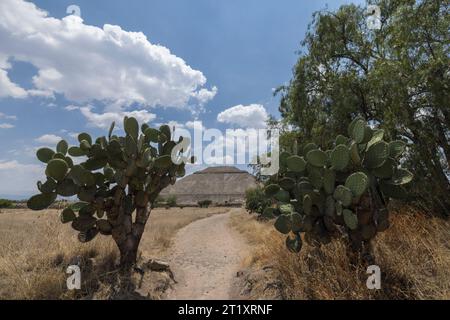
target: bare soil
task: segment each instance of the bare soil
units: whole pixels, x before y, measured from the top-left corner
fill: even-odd
[[[250,247],[242,236],[230,226],[229,220],[232,213],[242,209],[230,209],[227,213],[215,215],[204,219],[198,220],[180,229],[174,239],[174,243],[169,252],[168,260],[175,275],[176,284],[168,295],[168,299],[235,299],[240,298],[233,295],[233,287],[234,281],[245,257],[249,255]]]

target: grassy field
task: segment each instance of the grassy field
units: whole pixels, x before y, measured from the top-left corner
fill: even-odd
[[[335,241],[319,250],[304,244],[301,254],[291,254],[285,248],[283,236],[274,230],[272,223],[257,221],[254,215],[249,215],[243,210],[234,210],[229,223],[244,235],[252,250],[243,263],[243,268],[257,270],[270,265],[282,284],[283,296],[288,299],[450,299],[450,223],[434,218],[429,218],[410,209],[403,209],[392,214],[391,228],[377,237],[374,244],[376,260],[382,271],[382,289],[373,291],[365,287],[365,270],[354,270],[349,267],[343,243]],[[57,209],[37,212],[21,209],[3,209],[0,215],[0,299],[107,299],[110,295],[111,281],[117,273],[116,267],[118,252],[111,237],[99,236],[88,244],[80,244],[72,227],[60,223]],[[227,212],[227,208],[159,208],[153,210],[140,246],[141,262],[151,258],[164,258],[178,230],[196,220],[216,214]],[[66,290],[67,266],[75,263],[81,264],[83,272],[83,290],[75,292]],[[264,283],[255,283],[251,298],[258,299],[258,290],[264,290]]]
[[[450,223],[436,218],[429,218],[411,209],[403,209],[391,214],[391,228],[377,236],[374,245],[376,262],[380,267],[382,274],[382,290],[368,290],[365,282],[367,278],[364,270],[352,270],[349,265],[342,242],[335,241],[317,250],[304,243],[300,254],[290,253],[285,247],[284,236],[275,231],[271,222],[258,222],[254,216],[244,213],[238,213],[232,216],[231,224],[247,238],[256,248],[246,262],[248,268],[261,268],[267,265],[274,266],[283,286],[283,296],[289,299],[450,299],[450,228]],[[253,298],[258,298],[258,287],[256,287]],[[363,275],[362,280],[358,275]]]
[[[0,299],[62,299],[85,298],[106,298],[107,293],[103,296],[97,292],[102,291],[102,287],[116,272],[116,264],[118,256],[118,251],[111,237],[99,236],[88,244],[82,244],[78,242],[76,232],[68,225],[61,225],[57,209],[35,212],[24,209],[2,209],[0,216]],[[162,258],[177,230],[193,221],[219,213],[227,212],[227,208],[179,208],[163,209],[158,208],[152,211],[150,220],[146,227],[140,249],[143,258]],[[73,291],[66,291],[67,266],[76,262],[80,263],[87,272],[83,272],[83,290],[75,295]]]

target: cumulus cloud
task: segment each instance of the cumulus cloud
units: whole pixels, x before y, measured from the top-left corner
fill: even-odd
[[[40,165],[30,164],[22,164],[15,160],[12,161],[0,160],[0,181],[6,181],[9,183],[0,183],[0,194],[10,195],[25,196],[35,192],[36,190],[36,181],[44,179],[43,169]]]
[[[205,89],[206,88],[201,89],[197,92],[192,93],[192,97],[196,98],[201,106],[214,98],[218,91],[218,89],[215,85],[211,90]]]
[[[52,134],[45,134],[35,139],[35,141],[44,144],[53,145],[58,143],[58,142],[63,139],[59,136]]]
[[[216,86],[209,90],[205,87],[206,79],[202,72],[191,68],[184,60],[171,53],[169,49],[161,45],[152,44],[143,33],[123,30],[120,26],[105,24],[102,28],[85,24],[81,18],[73,15],[60,19],[53,18],[33,4],[22,0],[0,0],[0,7],[0,96],[8,96],[20,98],[28,95],[50,97],[57,93],[63,95],[69,100],[82,104],[94,101],[101,101],[116,108],[137,104],[149,107],[159,106],[174,107],[184,107],[193,99],[201,105],[213,98],[217,91]],[[27,91],[10,81],[7,71],[12,66],[7,62],[10,58],[30,63],[39,70],[32,80],[33,88]]]
[[[131,117],[135,117],[139,123],[146,123],[151,121],[155,119],[156,115],[145,110],[138,110],[126,112],[123,111],[113,112],[97,113],[93,112],[91,107],[81,107],[79,109],[88,122],[88,125],[105,129],[105,128],[109,128],[112,122],[115,121],[116,125],[120,127],[125,116]]]
[[[268,115],[263,105],[257,104],[251,104],[246,106],[242,105],[238,105],[227,109],[223,111],[218,114],[217,119],[219,122],[234,125],[241,127],[248,128],[265,128]]]
[[[16,84],[12,82],[9,78],[6,70],[0,69],[0,97],[8,97],[19,98],[23,98],[27,96],[27,92],[22,88]]]
[[[203,129],[201,130],[206,130],[206,128],[203,124],[203,122],[198,120],[193,120],[195,121],[188,121],[185,123],[185,127],[189,129],[195,129],[196,125],[199,128]]]

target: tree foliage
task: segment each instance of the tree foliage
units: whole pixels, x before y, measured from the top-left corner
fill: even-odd
[[[374,127],[384,130],[389,139],[400,139],[408,143],[407,152],[403,159],[404,165],[419,178],[409,189],[416,197],[417,203],[439,214],[448,215],[450,211],[450,147],[449,143],[450,131],[450,68],[448,32],[449,28],[448,1],[440,0],[381,0],[372,2],[381,8],[381,30],[367,29],[365,7],[353,5],[344,5],[334,12],[324,11],[315,13],[302,45],[300,56],[293,70],[293,78],[287,86],[280,87],[277,92],[281,94],[280,110],[284,123],[293,126],[295,135],[286,146],[292,146],[292,139],[300,143],[312,142],[327,148],[336,134],[345,134],[348,125],[356,116],[362,116]]]

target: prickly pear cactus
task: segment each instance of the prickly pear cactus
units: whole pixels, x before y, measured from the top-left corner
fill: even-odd
[[[99,234],[112,235],[121,252],[121,264],[132,264],[136,261],[137,248],[149,215],[150,206],[155,200],[162,189],[175,182],[177,177],[185,175],[185,163],[176,164],[172,163],[172,151],[176,145],[182,142],[182,138],[177,142],[171,140],[171,130],[167,125],[163,125],[158,130],[143,124],[140,129],[136,119],[125,117],[124,122],[125,137],[113,135],[114,122],[111,126],[108,137],[99,137],[94,141],[88,133],[81,133],[78,137],[79,145],[70,147],[64,139],[58,143],[55,150],[44,148],[37,150],[37,158],[47,165],[45,172],[48,180],[36,183],[40,193],[30,198],[27,203],[28,207],[33,210],[41,210],[49,207],[58,197],[77,197],[79,202],[66,208],[60,213],[61,223],[70,223],[73,229],[79,232],[78,238],[82,242],[89,242]],[[81,158],[81,161],[74,162],[72,158]]]
[[[275,219],[275,227],[280,233],[287,234],[286,245],[290,251],[299,252],[302,246],[301,233],[304,233],[304,240],[313,245],[328,244],[332,238],[346,235],[352,248],[359,250],[380,232],[385,230],[389,227],[388,212],[386,206],[390,198],[402,198],[406,196],[403,186],[411,181],[413,177],[410,172],[400,167],[399,161],[407,145],[402,141],[385,142],[384,131],[371,129],[362,118],[357,118],[349,125],[348,132],[350,137],[339,135],[334,142],[332,150],[322,150],[316,145],[312,143],[306,145],[300,150],[294,153],[284,152],[280,153],[280,169],[277,175],[272,176],[265,188],[265,194],[273,199],[274,205],[264,211],[264,216]]]

